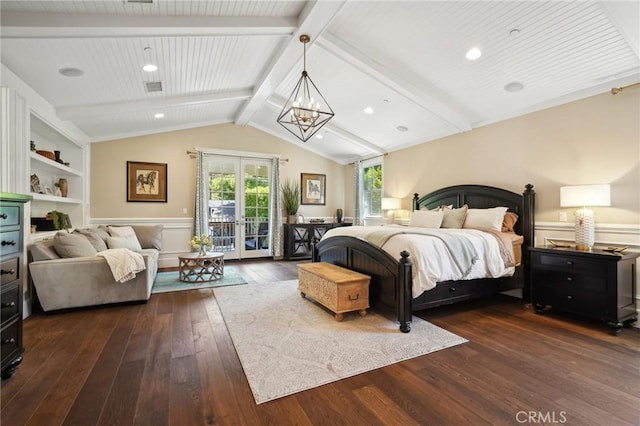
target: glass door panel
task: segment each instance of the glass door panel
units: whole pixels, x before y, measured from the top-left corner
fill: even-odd
[[[244,224],[243,231],[243,244],[241,251],[241,258],[262,257],[269,255],[269,221],[270,175],[271,161],[257,159],[245,158],[241,161],[243,174],[243,215],[242,220]]]

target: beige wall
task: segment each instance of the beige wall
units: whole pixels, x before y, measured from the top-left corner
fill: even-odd
[[[498,186],[520,193],[527,183],[534,184],[536,193],[536,221],[558,221],[560,211],[567,211],[570,223],[574,209],[560,209],[559,188],[565,185],[611,183],[612,207],[594,209],[597,223],[640,224],[640,89],[626,91],[614,96],[608,93],[537,112],[391,153],[384,159],[385,191],[387,196],[403,197],[407,210],[411,207],[410,200],[414,191],[423,194],[441,187],[468,183]],[[348,184],[346,197],[349,201],[346,214],[353,215],[353,192]],[[345,166],[345,176],[350,180],[353,175],[352,166]]]
[[[339,164],[249,126],[244,127],[225,124],[97,143],[91,144],[90,213],[90,218],[144,218],[193,217],[195,170],[195,161],[185,153],[195,147],[204,147],[238,151],[279,154],[290,161],[281,163],[281,177],[300,181],[300,172],[326,174],[327,179],[326,206],[301,206],[299,213],[307,217],[333,217],[336,209],[343,207],[344,193],[343,189],[344,169]],[[126,161],[168,163],[168,203],[126,202]],[[183,208],[187,208],[187,213],[183,215]]]

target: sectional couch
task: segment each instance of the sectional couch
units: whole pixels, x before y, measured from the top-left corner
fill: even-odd
[[[162,244],[162,225],[143,225],[128,227],[105,227],[81,229],[70,233],[63,231],[57,233],[53,239],[36,242],[29,247],[30,256],[29,271],[41,307],[46,312],[64,309],[92,306],[124,302],[145,302],[149,299],[158,268],[158,259]],[[124,282],[116,281],[106,259],[96,253],[111,248],[127,248],[141,254],[144,261],[145,269],[137,273],[134,279]],[[128,235],[132,229],[135,237]]]

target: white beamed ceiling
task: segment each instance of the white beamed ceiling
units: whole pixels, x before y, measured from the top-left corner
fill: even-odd
[[[55,107],[59,118],[70,121],[93,142],[222,123],[253,126],[343,164],[362,158],[429,141],[523,114],[603,92],[640,81],[640,2],[575,2],[563,1],[537,2],[337,1],[200,1],[156,0],[150,5],[111,1],[1,1],[1,62]],[[335,112],[335,117],[321,131],[323,138],[301,143],[274,121],[302,72],[302,47],[298,35],[307,33],[313,38],[307,49],[307,71]],[[84,75],[73,79],[59,74],[58,69],[67,67],[83,69]],[[464,53],[475,45],[484,52],[478,61],[467,61]],[[162,81],[162,93],[146,93],[144,82]],[[513,80],[524,84],[524,90],[512,94],[503,88]],[[150,61],[159,66],[157,72],[145,73],[141,67]],[[366,106],[374,108],[374,115],[363,114]],[[161,120],[153,117],[159,111],[166,115]]]

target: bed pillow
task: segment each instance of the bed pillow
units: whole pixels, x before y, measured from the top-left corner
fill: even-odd
[[[97,252],[86,237],[81,234],[72,234],[65,232],[57,232],[54,237],[54,248],[58,255],[63,258],[86,257],[96,256]]]
[[[106,242],[109,249],[126,248],[132,251],[136,252],[140,252],[142,249],[139,242],[135,236],[135,235],[131,236],[120,237],[112,236],[108,236]]]
[[[447,207],[443,209],[444,215],[441,228],[458,229],[462,228],[465,221],[467,215],[468,207],[465,203],[461,208],[455,209]]]
[[[409,225],[413,227],[434,228],[440,228],[443,220],[444,212],[442,211],[424,211],[420,210],[413,212]]]
[[[502,232],[515,232],[515,228],[514,228],[518,218],[518,214],[511,212],[506,212],[503,221],[502,228]]]
[[[462,228],[473,229],[490,229],[498,231],[502,231],[502,225],[507,208],[508,207],[494,207],[496,208],[478,209],[469,209]]]

